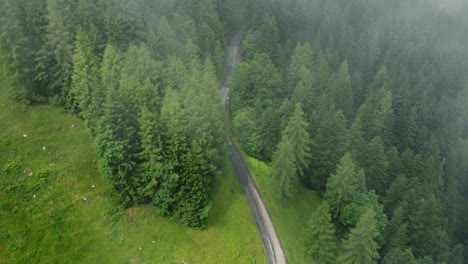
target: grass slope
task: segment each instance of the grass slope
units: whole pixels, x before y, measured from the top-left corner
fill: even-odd
[[[169,219],[157,216],[153,207],[143,206],[125,210],[120,207],[111,189],[97,171],[97,164],[90,137],[82,121],[52,106],[25,106],[7,99],[3,96],[0,100],[0,263],[180,263],[184,260],[188,263],[267,263],[259,235],[240,187],[231,167],[226,168],[219,191],[216,195],[209,219],[209,227],[202,231],[187,228]]]
[[[283,246],[285,250],[290,264],[299,263],[312,263],[312,259],[306,255],[305,239],[306,229],[312,213],[316,208],[320,204],[321,200],[317,192],[308,190],[300,185],[294,198],[280,205],[275,200],[271,185],[270,168],[264,163],[253,158],[243,155],[245,160],[268,209],[272,218]]]

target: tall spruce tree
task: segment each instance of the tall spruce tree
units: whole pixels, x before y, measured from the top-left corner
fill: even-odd
[[[75,1],[65,0],[47,0],[47,18],[48,22],[47,29],[47,44],[53,52],[55,60],[55,65],[54,69],[55,73],[54,80],[52,86],[52,94],[61,96],[63,101],[68,95],[71,83],[71,79],[73,68],[73,48],[75,31],[76,29],[74,11],[77,3]]]
[[[342,112],[337,110],[333,107],[331,107],[322,118],[316,135],[312,142],[312,153],[311,166],[313,174],[310,180],[311,182],[316,184],[323,191],[329,175],[334,173],[336,166],[345,153],[347,144],[347,131],[345,118]]]
[[[354,229],[352,229],[349,238],[343,242],[343,246],[346,251],[342,254],[340,258],[340,263],[347,264],[375,264],[379,256],[378,249],[378,244],[374,240],[378,234],[374,217],[372,210],[368,210],[367,212],[362,215],[359,221]]]
[[[71,87],[68,97],[68,106],[72,112],[86,119],[90,118],[89,107],[91,103],[91,97],[94,89],[100,89],[99,74],[99,61],[96,53],[98,41],[98,30],[93,24],[88,28],[79,28],[77,35],[76,48],[73,60],[73,71]]]
[[[271,175],[273,183],[274,190],[277,198],[280,202],[291,198],[295,192],[297,183],[298,182],[296,165],[295,162],[294,150],[290,142],[284,136],[282,140],[278,145],[277,149],[273,156]]]
[[[300,104],[296,104],[294,114],[289,120],[283,132],[283,137],[285,137],[294,150],[296,167],[297,172],[300,177],[304,177],[304,172],[307,168],[309,164],[310,152],[310,146],[311,140],[308,131],[308,124],[304,117],[304,113]]]
[[[311,256],[312,260],[317,264],[331,264],[336,263],[335,250],[336,246],[335,239],[335,232],[334,227],[331,221],[331,217],[329,209],[329,206],[327,202],[323,202],[315,211],[312,215],[309,222],[307,229],[306,248],[307,254]]]
[[[337,222],[343,210],[348,203],[352,201],[354,195],[358,192],[364,192],[366,189],[364,172],[362,169],[358,169],[351,157],[350,153],[346,153],[342,158],[336,169],[336,173],[331,175],[328,180],[324,198],[329,204],[335,222]]]

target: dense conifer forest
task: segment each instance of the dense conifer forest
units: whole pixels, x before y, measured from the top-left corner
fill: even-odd
[[[460,1],[392,0],[199,0],[0,0],[0,61],[2,85],[9,88],[3,96],[10,96],[26,104],[53,104],[83,119],[93,137],[100,170],[125,207],[152,204],[159,215],[169,216],[190,227],[205,227],[222,168],[226,161],[225,132],[229,126],[235,140],[246,154],[271,165],[274,192],[279,205],[291,198],[300,185],[320,192],[324,202],[303,223],[303,239],[311,263],[427,263],[463,264],[468,254],[468,4]],[[242,30],[241,50],[243,61],[228,80],[231,95],[224,115],[219,89],[225,77],[226,39]]]
[[[250,1],[250,27],[245,33],[242,44],[243,61],[230,81],[233,89],[230,107],[232,113],[234,133],[247,154],[271,163],[273,183],[278,203],[290,198],[300,184],[322,192],[324,202],[304,225],[308,254],[315,263],[449,263],[464,263],[463,256],[467,254],[468,206],[468,118],[468,19],[468,7],[464,2],[446,1],[366,1],[322,0],[292,1]],[[335,237],[339,239],[340,254],[337,258]]]

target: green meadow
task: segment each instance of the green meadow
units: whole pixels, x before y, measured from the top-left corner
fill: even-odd
[[[92,140],[82,121],[53,106],[27,106],[1,97],[0,102],[0,263],[183,263],[267,263],[258,232],[239,184],[230,165],[225,168],[213,203],[206,230],[191,229],[177,223],[174,219],[158,216],[153,206],[142,206],[126,209],[122,208],[112,190],[98,171]]]

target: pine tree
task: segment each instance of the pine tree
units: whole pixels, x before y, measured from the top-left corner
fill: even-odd
[[[355,109],[354,108],[353,95],[351,79],[348,69],[348,64],[346,60],[345,60],[340,67],[337,73],[331,76],[329,93],[330,92],[330,96],[336,107],[343,112],[347,120],[349,120],[353,117]]]
[[[99,76],[99,62],[96,54],[98,34],[98,30],[95,26],[91,25],[90,28],[80,28],[77,33],[76,50],[73,59],[73,71],[71,88],[68,97],[68,108],[74,113],[86,119],[90,118],[90,114],[88,108],[91,103],[91,96],[94,89],[100,89]]]
[[[292,197],[295,192],[297,181],[297,172],[295,163],[294,150],[290,142],[284,139],[278,144],[277,149],[273,157],[271,175],[276,196],[279,201],[283,201]]]
[[[382,261],[382,264],[416,264],[418,263],[412,253],[411,249],[402,250],[402,249],[397,248],[392,250],[386,254]]]
[[[347,264],[375,264],[379,256],[377,243],[374,240],[378,234],[374,217],[374,214],[370,209],[361,216],[361,217],[355,228],[351,230],[351,234],[347,240],[343,241],[343,246],[345,250],[343,254],[340,258],[340,263]]]
[[[268,14],[264,15],[261,23],[257,29],[257,39],[256,37],[257,46],[260,50],[260,52],[265,54],[269,56],[273,62],[277,65],[279,58],[279,49],[278,45],[279,41],[279,34],[277,25],[275,17],[271,15]]]
[[[28,71],[31,71],[32,65],[30,65],[32,58],[30,58],[32,51],[27,48],[28,36],[21,22],[23,20],[22,7],[20,1],[8,0],[0,2],[0,68],[1,66],[3,85],[8,89],[9,95],[18,100],[22,100],[27,103],[33,100],[36,93],[31,81],[32,77],[28,75]]]
[[[310,153],[310,146],[311,140],[308,131],[308,124],[304,117],[304,113],[300,104],[299,103],[295,105],[295,111],[293,115],[289,120],[283,133],[283,137],[291,144],[294,151],[295,157],[296,169],[299,177],[304,177],[304,170],[308,168],[309,163]]]
[[[292,94],[298,84],[302,80],[303,82],[306,77],[304,73],[308,71],[311,75],[310,79],[313,80],[312,74],[314,61],[313,52],[311,45],[307,42],[302,45],[298,43],[294,50],[293,54],[291,58],[291,62],[288,68],[287,77],[287,84],[289,88],[289,95]],[[313,83],[310,83],[311,86],[307,88],[312,87]],[[308,82],[303,84],[309,84]]]
[[[160,130],[160,126],[157,114],[153,112],[144,104],[141,111],[140,118],[138,119],[140,127],[140,132],[139,132],[141,140],[141,147],[142,151],[141,155],[144,160],[148,161],[150,165],[162,160],[162,146]]]
[[[408,224],[408,220],[406,216],[406,210],[407,204],[403,202],[394,210],[391,220],[389,222],[387,230],[386,244],[385,248],[387,252],[389,252],[394,249],[403,249],[407,247],[409,243]]]
[[[313,178],[311,178],[311,182],[317,184],[320,189],[324,189],[327,179],[335,170],[336,166],[345,153],[347,144],[347,131],[345,118],[341,111],[336,111],[334,107],[326,112],[321,121],[318,129],[317,134],[313,140],[311,166],[313,173]]]
[[[358,163],[362,166],[366,173],[366,180],[367,186],[369,190],[375,190],[379,195],[383,195],[386,191],[390,185],[387,173],[388,165],[388,160],[385,152],[384,145],[380,137],[373,138],[362,150],[361,159]]]
[[[354,195],[358,192],[363,192],[366,190],[365,183],[364,172],[361,168],[359,171],[351,157],[350,153],[346,153],[342,158],[336,168],[336,173],[331,175],[327,182],[327,186],[324,198],[328,203],[335,221],[339,221],[343,209],[348,203],[352,201]]]
[[[62,96],[64,100],[68,95],[71,83],[71,79],[73,68],[73,46],[75,30],[74,19],[75,1],[65,0],[47,0],[47,17],[48,21],[47,30],[47,43],[54,53],[55,63],[55,76],[53,86],[53,94]]]
[[[91,95],[91,100],[88,113],[87,120],[87,125],[94,134],[98,128],[99,121],[103,115],[103,104],[105,103],[107,91],[111,90],[118,89],[119,85],[120,76],[121,70],[121,56],[118,50],[113,47],[112,45],[108,44],[104,51],[103,59],[100,71],[100,78],[101,84],[93,88]]]
[[[307,231],[307,239],[306,246],[308,255],[310,255],[316,264],[332,264],[336,262],[335,255],[335,250],[336,246],[335,241],[335,232],[334,227],[331,221],[331,216],[329,211],[329,207],[327,202],[323,202],[316,210],[312,215],[310,219]]]
[[[306,107],[307,113],[309,116],[316,109],[316,105],[318,93],[314,84],[312,73],[305,66],[301,66],[300,71],[300,79],[294,89],[292,96],[292,100],[297,103],[301,103],[301,105]]]

